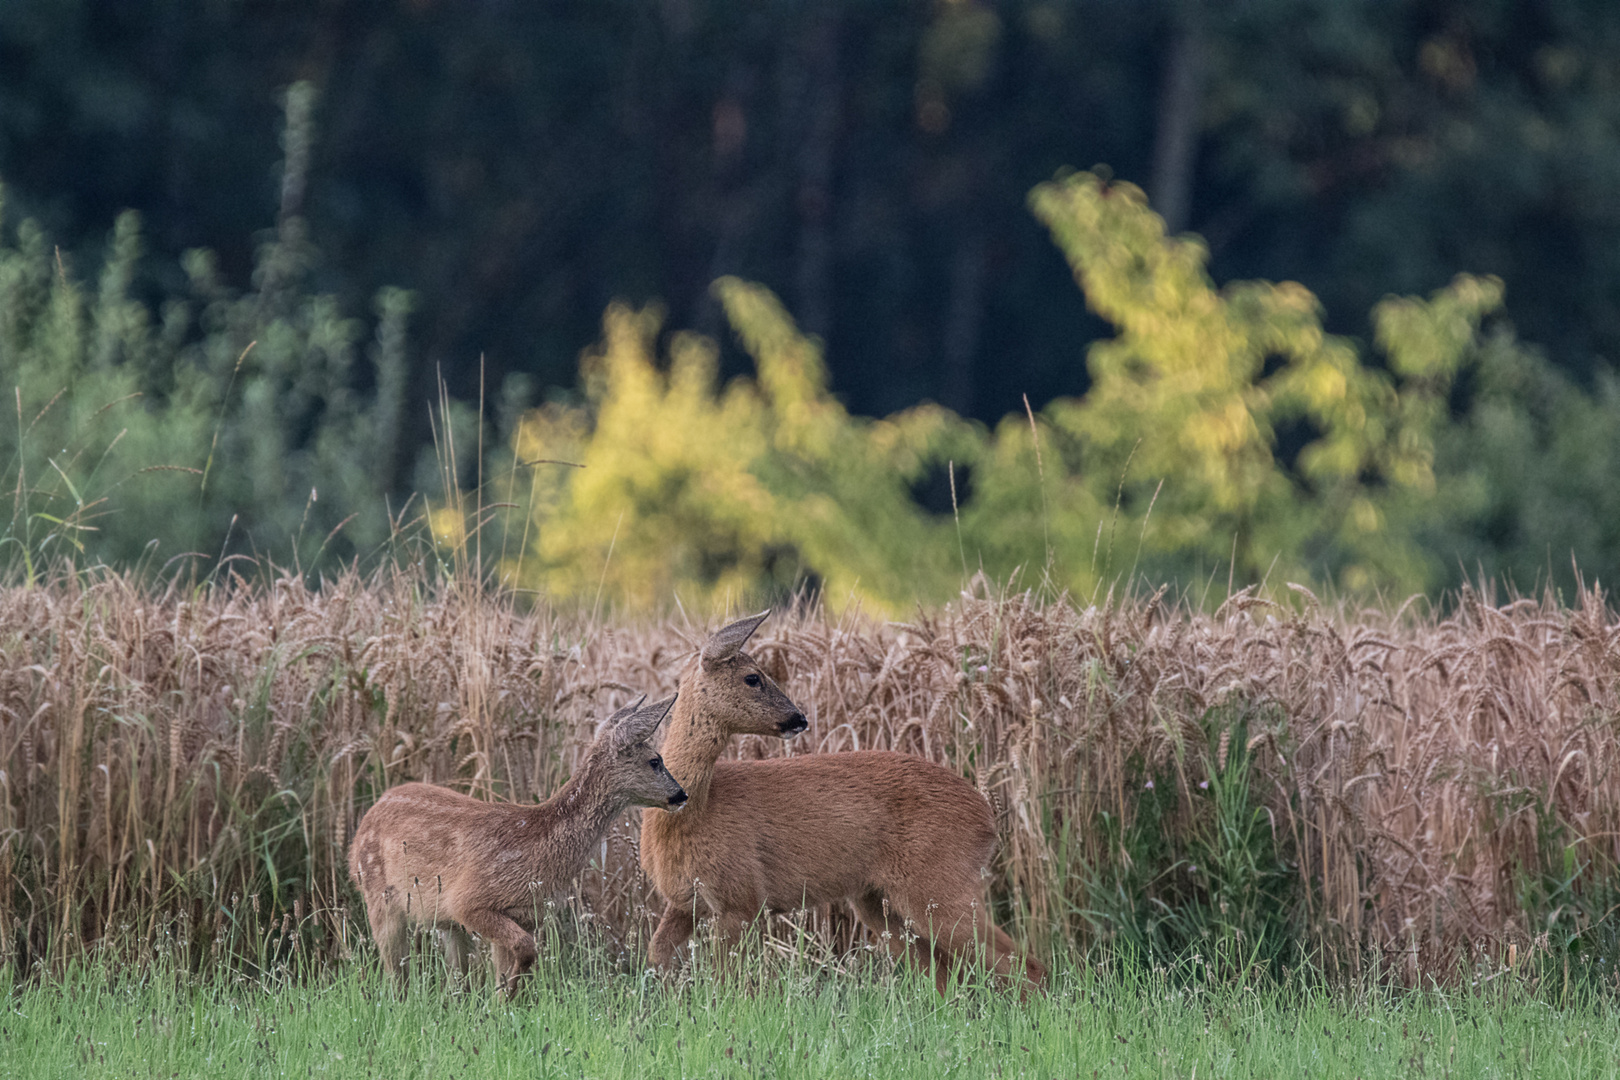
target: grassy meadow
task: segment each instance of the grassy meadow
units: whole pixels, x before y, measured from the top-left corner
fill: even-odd
[[[533,992],[514,1002],[480,991],[459,993],[429,977],[402,1001],[392,998],[371,969],[347,964],[304,980],[272,983],[185,978],[163,968],[136,978],[99,962],[72,966],[56,981],[5,986],[11,1009],[0,1022],[0,1073],[38,1077],[307,1076],[408,1077],[987,1077],[1388,1077],[1417,1075],[1594,1078],[1620,1075],[1620,1015],[1613,996],[1580,992],[1557,1008],[1528,994],[1515,979],[1478,993],[1364,991],[1340,993],[1297,985],[1239,988],[1180,985],[1163,975],[1064,967],[1047,995],[1025,1003],[973,985],[941,1000],[928,983],[892,971],[830,977],[812,964],[776,964],[775,977],[742,987],[703,975],[668,985],[649,975],[543,971]]]

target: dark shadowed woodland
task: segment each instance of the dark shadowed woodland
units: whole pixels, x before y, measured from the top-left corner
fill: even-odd
[[[1615,92],[1620,16],[1601,3],[1164,2],[660,3],[341,2],[282,5],[16,0],[0,12],[1,364],[19,391],[11,422],[23,478],[10,544],[115,560],[235,551],[307,568],[377,558],[397,526],[507,473],[483,504],[506,502],[497,549],[527,586],[578,592],[601,575],[600,490],[574,491],[584,472],[524,461],[569,459],[617,404],[597,357],[636,340],[656,372],[689,371],[684,398],[644,422],[702,424],[731,379],[758,386],[761,342],[715,281],[737,279],[767,289],[815,354],[814,389],[840,408],[835,467],[892,480],[873,508],[820,530],[742,523],[724,491],[693,491],[676,468],[630,462],[609,501],[624,530],[676,519],[702,535],[658,564],[656,585],[608,593],[628,604],[669,588],[768,593],[859,579],[884,606],[952,595],[963,568],[1031,579],[1056,547],[1055,583],[1085,590],[1133,571],[1151,580],[1259,582],[1268,569],[1356,590],[1438,589],[1484,575],[1528,589],[1620,572],[1613,494],[1617,397],[1609,368],[1620,341],[1620,137]],[[1187,235],[1200,265],[1171,287],[1240,307],[1247,340],[1214,359],[1185,351],[1202,334],[1184,303],[1178,329],[1105,295],[1124,258],[1147,259],[1155,241],[1100,221],[1102,249],[1062,225],[1077,211],[1030,204],[1030,191],[1074,168],[1147,199],[1169,236]],[[778,517],[812,496],[847,497],[797,445],[729,449]],[[1277,382],[1311,345],[1323,333],[1365,399],[1340,409]],[[1461,273],[1482,284],[1425,330],[1388,316],[1391,298],[1441,298]],[[923,557],[903,562],[870,539],[877,512]],[[1243,282],[1284,282],[1289,312],[1255,310]],[[1168,448],[1193,416],[1230,431]],[[1149,388],[1109,419],[1125,379]],[[46,409],[72,378],[78,403]],[[1177,500],[1201,520],[1183,529]]]

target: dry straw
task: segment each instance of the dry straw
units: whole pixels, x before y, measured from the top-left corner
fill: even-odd
[[[924,756],[968,776],[993,800],[1002,832],[991,890],[1038,947],[1093,940],[1086,885],[1091,870],[1118,859],[1098,822],[1131,819],[1146,778],[1171,776],[1190,805],[1208,768],[1234,749],[1218,718],[1242,714],[1254,789],[1294,868],[1304,945],[1326,967],[1354,972],[1371,961],[1411,981],[1546,947],[1545,928],[1612,883],[1620,852],[1620,628],[1597,590],[1582,590],[1573,606],[1521,599],[1501,606],[1467,590],[1447,618],[1329,611],[1301,590],[1290,610],[1243,592],[1209,616],[1146,598],[1089,608],[979,591],[905,624],[784,614],[766,625],[753,648],[811,719],[811,731],[791,744],[747,738],[732,750],[743,757],[888,747]],[[0,951],[25,963],[71,955],[102,940],[153,944],[176,932],[193,956],[344,953],[362,924],[343,870],[345,845],[362,810],[385,786],[419,778],[487,796],[531,800],[560,786],[601,717],[634,695],[671,691],[698,638],[672,621],[596,623],[584,616],[523,612],[485,592],[394,569],[367,580],[345,576],[314,591],[298,579],[153,590],[118,575],[65,574],[47,586],[0,591]],[[625,816],[579,884],[576,902],[628,952],[639,950],[658,906],[635,862],[635,818]],[[849,942],[849,922],[833,917],[834,938]]]

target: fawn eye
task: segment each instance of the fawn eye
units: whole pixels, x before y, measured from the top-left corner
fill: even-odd
[[[749,673],[744,678],[744,683],[750,687],[756,688],[761,685],[761,677],[756,673]]]

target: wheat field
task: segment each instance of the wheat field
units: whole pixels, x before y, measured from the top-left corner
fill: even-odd
[[[1135,881],[1121,909],[1170,910],[1182,902],[1230,915],[1233,873],[1175,857],[1150,874],[1141,872],[1144,813],[1159,843],[1182,834],[1187,853],[1212,849],[1213,793],[1239,791],[1257,826],[1237,839],[1274,861],[1261,876],[1287,924],[1303,957],[1331,972],[1450,979],[1542,955],[1612,948],[1620,837],[1620,625],[1601,591],[1500,603],[1465,590],[1442,616],[1413,601],[1394,611],[1351,612],[1293,586],[1270,598],[1246,590],[1209,614],[1159,593],[1090,605],[992,589],[980,580],[954,604],[901,621],[784,611],[765,624],[750,648],[810,718],[810,731],[791,742],[740,739],[730,751],[744,757],[889,747],[929,758],[971,779],[993,802],[1002,835],[989,887],[1014,932],[1042,950],[1104,946],[1123,924],[1100,902]],[[362,811],[387,785],[425,779],[491,798],[542,798],[562,783],[599,719],[635,695],[668,693],[715,620],[607,618],[528,607],[474,585],[396,567],[368,578],[144,585],[121,573],[74,573],[0,591],[0,957],[21,964],[54,963],[99,947],[169,945],[201,965],[211,956],[346,956],[362,943],[364,921],[343,869],[346,844]],[[660,907],[637,866],[635,815],[622,817],[568,902],[633,962]],[[821,911],[808,921],[832,954],[859,939],[845,914]]]

